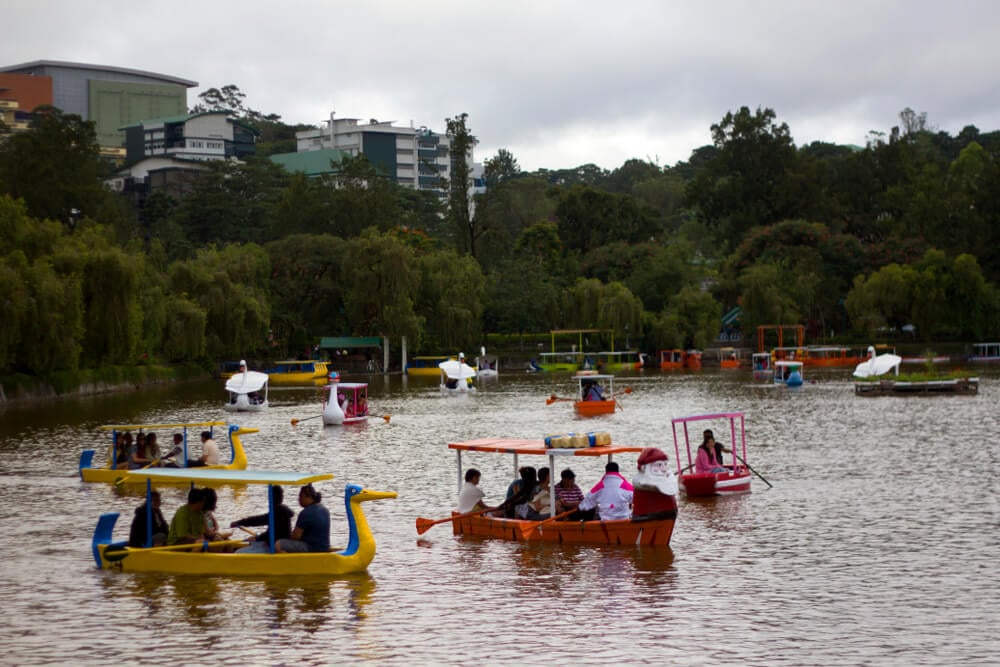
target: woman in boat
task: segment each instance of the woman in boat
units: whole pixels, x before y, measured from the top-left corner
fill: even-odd
[[[537,473],[534,467],[524,466],[519,469],[519,479],[513,481],[508,487],[506,500],[497,508],[507,518],[514,518],[518,516],[518,507],[527,504],[534,497],[537,484]]]
[[[731,451],[715,441],[713,431],[708,429],[703,432],[703,443],[699,446],[695,466],[695,473],[715,473],[728,471],[723,464],[723,452],[727,453]]]
[[[161,496],[159,491],[152,490],[150,494],[150,500],[152,504],[152,546],[162,546],[166,543],[169,527],[161,511]],[[147,547],[146,542],[149,531],[147,527],[147,505],[145,502],[136,508],[133,520],[130,527],[129,540],[129,546],[135,548]]]
[[[300,488],[299,497],[299,504],[303,508],[298,517],[290,538],[279,540],[276,544],[276,552],[324,552],[329,551],[330,545],[329,535],[330,527],[330,519],[328,510],[321,502],[321,493],[317,492],[310,483]]]
[[[149,455],[149,450],[147,442],[147,434],[139,432],[136,437],[135,443],[129,454],[128,465],[128,469],[138,469],[149,465],[154,460]],[[150,432],[149,437],[153,437],[155,442],[155,435]]]
[[[295,513],[283,502],[283,488],[279,486],[272,486],[272,501],[274,509],[274,533],[275,541],[290,538],[292,522]],[[270,539],[269,534],[267,530],[250,538],[251,543],[247,546],[237,550],[236,553],[266,553],[270,551]],[[233,521],[229,526],[233,528],[245,526],[269,526],[269,513],[264,513]]]
[[[538,470],[538,480],[535,488],[535,492],[531,500],[525,507],[522,518],[533,520],[541,520],[546,519],[550,516],[551,496],[549,485],[549,481],[550,472],[548,467],[543,467]]]
[[[118,469],[127,469],[129,462],[133,445],[133,435],[129,432],[125,432],[117,434],[117,436],[114,447],[114,455],[113,468]]]

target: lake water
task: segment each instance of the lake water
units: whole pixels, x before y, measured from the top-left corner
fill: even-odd
[[[432,380],[370,377],[372,414],[391,416],[354,427],[324,427],[319,419],[290,423],[319,414],[320,389],[272,389],[270,412],[234,417],[222,411],[222,381],[202,382],[106,396],[9,407],[0,414],[0,552],[3,664],[428,664],[941,665],[1000,664],[996,628],[1000,615],[1000,512],[995,471],[1000,467],[998,369],[985,369],[978,396],[856,398],[847,369],[806,372],[811,382],[798,391],[755,384],[748,371],[707,370],[691,374],[650,371],[616,377],[623,409],[611,416],[576,419],[568,402],[545,403],[549,395],[570,396],[574,385],[568,375],[503,374],[470,396],[444,397]],[[338,579],[195,577],[97,571],[88,545],[97,517],[106,510],[123,513],[116,534],[124,539],[137,495],[79,481],[75,471],[81,449],[107,446],[100,424],[227,419],[261,432],[243,437],[251,467],[334,472],[336,479],[318,484],[332,513],[334,545],[346,540],[342,486],[349,482],[399,493],[398,498],[364,504],[379,550],[366,575]],[[453,537],[448,523],[417,536],[414,519],[447,517],[457,498],[455,457],[446,442],[498,435],[533,437],[560,431],[605,430],[619,443],[662,447],[674,459],[671,418],[726,410],[746,414],[748,461],[774,488],[755,478],[751,495],[696,501],[682,499],[670,550],[533,545]],[[462,463],[482,469],[487,501],[499,501],[513,473],[506,456],[464,455]],[[224,522],[263,510],[263,494],[222,488],[217,516]],[[600,477],[600,463],[573,462],[581,487],[588,488]],[[185,492],[164,490],[164,509],[168,520]],[[617,457],[630,476],[636,455]]]

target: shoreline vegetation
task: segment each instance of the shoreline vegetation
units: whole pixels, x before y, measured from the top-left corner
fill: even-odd
[[[86,396],[139,389],[158,384],[207,378],[212,375],[199,365],[187,363],[176,366],[154,365],[124,366],[108,366],[103,368],[58,372],[44,378],[20,374],[15,374],[0,376],[0,405],[64,398],[74,396]]]

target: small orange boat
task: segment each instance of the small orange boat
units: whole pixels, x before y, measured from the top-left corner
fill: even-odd
[[[738,369],[740,366],[740,352],[737,348],[731,347],[725,347],[723,348],[719,348],[718,352],[719,356],[720,368],[725,369]]]
[[[545,456],[551,472],[550,479],[550,515],[553,519],[538,521],[493,517],[480,513],[452,514],[453,535],[487,537],[512,541],[578,544],[665,547],[669,546],[677,514],[677,506],[675,497],[654,494],[658,499],[655,506],[647,505],[639,490],[633,500],[633,517],[628,519],[580,521],[558,520],[555,509],[555,486],[559,468],[567,466],[567,458],[605,463],[612,460],[615,454],[642,452],[642,447],[612,444],[568,449],[546,447],[544,439],[494,438],[481,439],[449,443],[448,447],[457,452],[460,489],[463,481],[462,452],[481,452],[513,455],[515,473],[523,461],[518,460],[523,456]],[[621,469],[635,469],[634,464]]]
[[[686,353],[680,349],[670,349],[668,350],[660,350],[659,354],[660,360],[659,368],[663,370],[674,370],[684,368],[685,364]]]
[[[593,371],[578,371],[573,378],[578,382],[577,397],[574,403],[575,412],[582,416],[594,416],[614,413],[619,405],[615,395],[613,384],[614,376],[610,375],[599,374]]]
[[[688,349],[685,353],[684,367],[688,369],[702,369],[702,357],[703,353],[699,350],[695,349]]]

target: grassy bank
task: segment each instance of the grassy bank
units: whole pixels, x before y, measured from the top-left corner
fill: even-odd
[[[175,366],[148,365],[128,366],[110,366],[93,369],[82,369],[74,371],[63,371],[44,377],[15,374],[0,376],[0,397],[9,401],[100,393],[140,387],[145,385],[206,377],[209,373],[201,366],[192,362]]]

